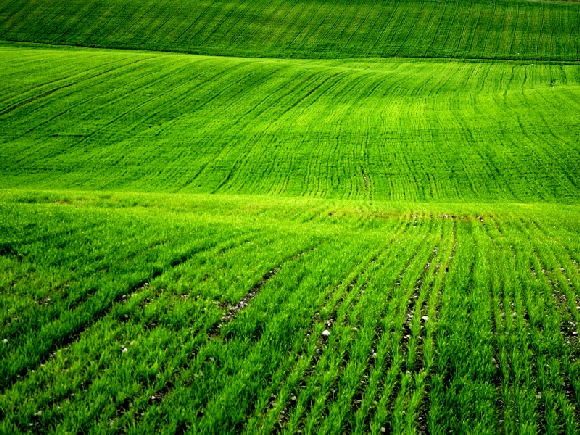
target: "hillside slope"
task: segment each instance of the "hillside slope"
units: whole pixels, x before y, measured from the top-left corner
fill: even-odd
[[[489,59],[578,60],[580,37],[580,5],[573,3],[498,1],[420,1],[332,0],[161,0],[4,0],[0,5],[0,40],[21,41],[101,47],[175,51],[200,54],[254,57],[315,58],[382,57],[440,57]]]
[[[573,202],[580,199],[580,66],[508,63],[435,62],[391,60],[372,62],[260,60],[101,50],[59,50],[2,48],[0,55],[8,64],[0,73],[0,142],[0,183],[5,187],[66,188],[203,193],[266,194],[376,200]]]
[[[0,0],[0,119],[0,433],[253,434],[287,433],[356,434],[580,434],[580,127],[579,5],[553,2],[310,0]]]
[[[36,192],[2,190],[0,194],[0,320],[0,433],[195,433],[244,434],[297,433],[362,434],[403,433],[519,433],[576,434],[580,425],[577,403],[580,394],[579,325],[580,257],[578,206],[389,203],[367,206],[359,202],[217,195],[106,194],[95,192]]]

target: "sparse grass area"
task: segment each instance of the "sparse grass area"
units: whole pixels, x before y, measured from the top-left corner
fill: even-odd
[[[456,432],[467,429],[486,432],[530,430],[575,433],[578,428],[578,343],[577,334],[580,249],[577,206],[377,203],[372,206],[354,202],[256,197],[14,191],[8,190],[1,195],[2,247],[0,297],[2,308],[1,393],[2,431],[127,431],[136,433],[193,429],[215,433],[244,430],[249,433],[277,430],[319,432],[413,431]]]

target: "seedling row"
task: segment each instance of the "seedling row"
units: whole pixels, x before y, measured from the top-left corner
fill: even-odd
[[[173,199],[165,208],[155,197],[103,196],[50,193],[46,196],[18,191],[5,196],[0,210],[3,220],[1,301],[3,308],[1,424],[4,431],[127,431],[131,433],[189,431],[268,433],[275,431],[378,433],[424,431],[520,431],[570,433],[578,431],[578,330],[580,298],[579,248],[574,225],[538,206],[533,216],[508,211],[477,216],[466,209],[445,213],[391,209],[386,204],[358,210],[355,203],[318,202],[319,208],[298,201],[291,207],[267,207],[261,198],[249,210],[246,202],[208,197]],[[235,223],[222,218],[237,214]]]

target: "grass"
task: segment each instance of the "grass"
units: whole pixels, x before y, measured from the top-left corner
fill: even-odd
[[[580,71],[578,61],[580,9],[578,3],[521,1],[263,1],[6,0],[0,3],[0,433],[523,433],[580,433],[580,237]]]
[[[500,62],[478,63],[458,61],[378,60],[373,61],[275,60],[204,57],[154,53],[2,47],[0,51],[7,64],[0,73],[1,88],[0,183],[5,187],[63,188],[234,194],[263,194],[373,200],[406,200],[427,202],[486,201],[575,203],[580,197],[579,148],[580,69],[577,65]]]
[[[52,0],[6,0],[0,6],[0,39],[7,40],[113,48],[176,51],[196,54],[256,57],[301,58],[404,57],[494,59],[578,60],[580,7],[577,3],[532,1],[428,1],[404,0],[381,2],[366,0],[249,1],[243,0],[188,1],[184,0],[74,0],[63,2]]]
[[[580,284],[577,206],[377,203],[360,207],[349,201],[258,197],[3,190],[0,211],[2,215],[1,302],[3,307],[2,392],[2,431],[173,431],[177,430],[269,432],[275,430],[318,432],[365,432],[426,430],[433,432],[524,430],[573,433],[579,429],[575,403],[578,392],[578,341],[571,323],[578,322],[577,295]]]

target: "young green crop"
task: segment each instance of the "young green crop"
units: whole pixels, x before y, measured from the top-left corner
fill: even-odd
[[[386,431],[458,432],[466,429],[574,433],[578,428],[578,342],[576,333],[580,283],[577,207],[521,204],[416,204],[257,197],[4,190],[1,195],[2,251],[0,258],[3,345],[0,360],[4,374],[0,402],[3,431],[127,431],[133,433],[185,430],[260,433],[283,431],[380,433]],[[84,309],[70,305],[81,296]]]
[[[108,48],[140,49],[241,57],[318,58],[328,59],[393,57],[481,59],[546,60],[578,61],[580,40],[580,7],[572,2],[512,0],[496,1],[432,1],[402,0],[378,2],[371,0],[303,0],[299,1],[277,0],[163,0],[70,0],[64,3],[56,0],[10,0],[0,4],[0,40]]]
[[[515,1],[426,2],[410,1],[88,0],[8,0],[0,3],[0,268],[0,433],[9,433],[441,433],[578,433],[580,425],[580,241],[580,132],[579,5],[571,3]],[[21,41],[97,47],[102,49],[44,46]],[[203,56],[113,48],[199,53]]]
[[[504,201],[573,203],[580,198],[578,123],[580,72],[577,65],[513,63],[423,62],[397,59],[380,61],[301,61],[221,58],[111,51],[0,48],[8,66],[1,71],[0,132],[0,182],[3,187],[66,188],[197,193],[258,194],[354,199],[455,202]],[[550,86],[550,79],[557,78],[557,86]]]

